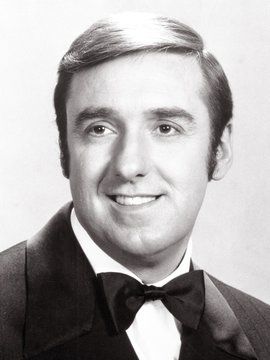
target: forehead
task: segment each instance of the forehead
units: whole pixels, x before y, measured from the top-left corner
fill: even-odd
[[[117,58],[80,71],[74,74],[71,83],[69,94],[67,101],[67,113],[70,115],[80,112],[85,105],[104,106],[108,106],[116,108],[121,111],[128,108],[139,111],[141,108],[167,106],[179,106],[192,109],[198,107],[198,103],[205,107],[202,97],[202,93],[204,88],[204,80],[200,66],[195,57],[172,53],[163,53],[138,53],[130,55],[121,56]]]

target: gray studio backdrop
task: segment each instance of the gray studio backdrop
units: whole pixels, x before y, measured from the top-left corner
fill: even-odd
[[[230,81],[234,98],[234,165],[224,180],[211,183],[193,235],[194,259],[203,267],[217,277],[270,303],[270,220],[270,71],[270,2],[266,0],[168,0],[164,1],[116,0],[31,0],[0,0],[0,33],[1,38],[0,77],[1,81],[0,112],[1,129],[0,134],[0,200],[0,251],[33,235],[59,207],[70,199],[68,183],[61,175],[52,97],[56,78],[57,64],[72,40],[95,20],[108,14],[123,11],[148,11],[176,17],[195,28],[204,38],[207,46],[221,62]]]

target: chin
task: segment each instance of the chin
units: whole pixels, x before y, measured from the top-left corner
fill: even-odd
[[[171,251],[174,251],[179,243],[179,238],[178,241],[175,239],[170,242],[164,242],[165,236],[161,238],[159,234],[145,234],[141,233],[131,234],[129,234],[116,243],[114,241],[114,246],[116,245],[118,252],[127,258],[134,258],[146,261],[153,261],[157,258],[159,258]]]

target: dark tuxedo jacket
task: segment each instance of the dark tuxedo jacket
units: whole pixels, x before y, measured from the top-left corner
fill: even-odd
[[[0,257],[0,359],[11,360],[19,359],[50,360],[131,360],[138,359],[125,332],[117,336],[112,331],[109,318],[98,291],[95,275],[76,239],[70,224],[70,212],[73,204],[68,204],[60,210],[38,234],[27,242],[23,242],[3,252]],[[204,312],[197,331],[183,327],[180,360],[222,360],[250,359],[270,360],[270,307],[264,303],[228,286],[204,273],[206,295]]]

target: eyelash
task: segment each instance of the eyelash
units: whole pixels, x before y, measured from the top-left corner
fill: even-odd
[[[157,136],[164,137],[177,136],[175,135],[180,134],[184,132],[183,128],[178,125],[176,125],[169,123],[165,122],[161,122],[154,130],[157,134]],[[86,132],[92,136],[97,137],[102,137],[108,135],[114,134],[116,132],[109,128],[109,127],[102,124],[93,124],[86,128]],[[102,133],[98,133],[94,130],[99,131],[99,130],[103,131]],[[160,131],[163,126],[164,133]],[[168,131],[166,134],[166,127]],[[106,133],[107,130],[110,133]]]
[[[179,126],[175,126],[171,124],[166,123],[162,123],[155,129],[159,130],[159,132],[158,136],[174,136],[178,134],[183,132],[183,129],[180,129]],[[162,131],[161,130],[162,126],[164,131],[165,130],[165,132],[160,132]],[[167,130],[169,131],[167,132],[166,132]],[[173,129],[173,134],[172,132]]]
[[[88,127],[87,126],[86,132],[91,135],[96,137],[100,137],[115,133],[114,131],[107,126],[101,125],[103,124],[94,124]],[[103,133],[99,134],[94,132],[96,128],[96,131],[98,128],[102,129],[106,131],[107,129],[109,132],[109,134]]]

